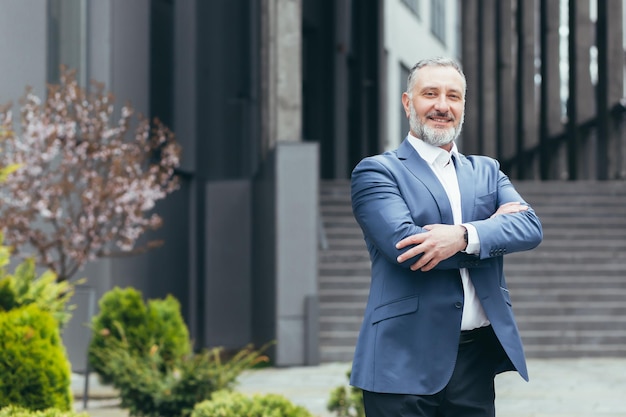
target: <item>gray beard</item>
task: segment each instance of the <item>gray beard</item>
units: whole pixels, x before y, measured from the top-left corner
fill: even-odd
[[[463,122],[463,119],[457,128],[453,127],[446,129],[437,129],[423,124],[417,115],[413,105],[411,103],[410,108],[409,126],[411,130],[418,138],[431,145],[439,147],[447,145],[454,141],[460,135]]]

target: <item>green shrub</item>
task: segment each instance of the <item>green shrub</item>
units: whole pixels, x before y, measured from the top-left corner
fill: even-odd
[[[4,408],[0,409],[0,417],[90,417],[85,413],[78,413],[70,411],[64,411],[57,409],[52,408],[44,410],[38,411],[34,411],[19,407],[9,406]]]
[[[11,405],[20,406],[34,410],[42,410],[48,408],[57,408],[61,410],[70,410],[72,403],[70,390],[71,370],[59,333],[58,323],[49,312],[43,311],[35,304],[24,306],[0,314],[0,407]]]
[[[74,286],[68,282],[57,282],[57,276],[51,271],[46,271],[37,279],[34,259],[27,259],[15,267],[14,275],[7,273],[6,266],[10,263],[11,249],[1,244],[3,239],[0,233],[0,311],[7,311],[30,304],[35,304],[42,310],[51,312],[61,327],[70,320],[72,307],[68,308],[68,303],[74,292]]]
[[[131,416],[162,417],[173,417],[188,416],[196,403],[209,399],[213,392],[224,389],[232,389],[236,383],[236,379],[244,370],[249,369],[259,362],[267,359],[260,352],[251,348],[244,349],[228,360],[221,359],[221,350],[217,348],[197,354],[191,354],[178,359],[173,363],[165,364],[156,346],[147,355],[139,356],[131,354],[122,341],[114,347],[110,345],[105,349],[94,349],[95,355],[108,364],[111,378],[121,397],[121,406],[129,410]]]
[[[140,293],[133,289],[115,288],[103,296],[100,302],[101,313],[93,319],[93,336],[89,351],[90,363],[103,379],[118,389],[123,407],[129,409],[131,416],[175,417],[188,416],[196,403],[206,400],[217,390],[232,389],[238,376],[245,370],[266,359],[259,350],[248,348],[241,350],[228,360],[224,360],[222,351],[218,348],[195,354],[191,353],[188,331],[182,319],[178,302],[172,296],[162,300],[150,300],[147,306],[143,303]]]
[[[211,399],[197,404],[192,412],[191,417],[298,417],[314,417],[311,413],[301,406],[296,406],[283,396],[274,394],[258,395],[248,397],[240,393],[234,392],[221,391],[215,393]]]
[[[363,402],[362,390],[356,387],[340,386],[334,389],[331,393],[327,406],[328,411],[334,412],[337,417],[365,417],[365,414]],[[350,375],[350,371],[348,371],[347,376],[349,380]]]
[[[121,289],[117,287],[104,294],[99,303],[100,313],[92,318],[92,337],[89,349],[89,361],[93,370],[97,372],[105,383],[112,383],[111,367],[102,357],[102,353],[94,354],[96,350],[106,349],[109,345],[114,348],[122,341],[130,357],[145,357],[154,346],[158,347],[160,358],[165,365],[191,352],[188,330],[180,312],[180,305],[174,297],[170,296],[162,300],[149,300],[146,306],[140,292],[132,288]]]

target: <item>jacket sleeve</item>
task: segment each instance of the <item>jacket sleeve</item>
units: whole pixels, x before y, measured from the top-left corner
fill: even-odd
[[[353,171],[351,187],[353,213],[364,234],[369,245],[373,245],[374,249],[390,262],[407,269],[421,257],[421,254],[400,264],[396,260],[401,253],[405,252],[407,248],[399,250],[395,247],[396,243],[408,236],[425,232],[421,225],[415,224],[410,211],[399,189],[396,178],[386,165],[379,160],[380,157],[370,157],[361,161]],[[459,253],[439,263],[435,269],[457,269],[465,267],[480,267],[480,262],[476,256]]]
[[[506,203],[518,201],[527,206],[528,210],[518,213],[502,215],[468,223],[475,227],[480,241],[480,259],[485,259],[500,256],[511,253],[533,249],[540,244],[543,238],[543,234],[541,222],[532,207],[521,197],[505,174],[498,170],[496,208]]]

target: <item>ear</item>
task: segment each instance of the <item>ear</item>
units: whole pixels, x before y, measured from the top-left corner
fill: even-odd
[[[409,118],[410,114],[410,100],[409,96],[405,91],[402,95],[402,102],[405,112],[406,117]]]

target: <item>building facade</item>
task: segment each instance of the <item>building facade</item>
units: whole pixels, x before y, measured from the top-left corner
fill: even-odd
[[[147,299],[172,294],[178,298],[197,347],[218,346],[235,349],[250,343],[277,342],[270,351],[277,366],[317,362],[317,251],[319,231],[318,190],[319,178],[347,178],[353,166],[364,156],[395,145],[405,136],[399,99],[407,70],[418,58],[435,53],[458,54],[456,1],[368,0],[364,2],[320,0],[239,0],[208,2],[197,0],[101,0],[9,0],[2,2],[0,52],[3,56],[0,100],[17,102],[28,84],[42,96],[47,82],[56,82],[61,64],[76,69],[84,86],[92,79],[105,84],[121,104],[129,100],[138,111],[164,121],[175,133],[182,146],[181,189],[157,206],[165,225],[154,234],[165,240],[165,245],[146,254],[126,259],[101,259],[79,273],[88,279],[75,296],[78,307],[64,337],[74,368],[84,368],[89,316],[98,309],[93,302],[112,286],[135,286]]]
[[[3,0],[0,6],[0,102],[17,101],[28,84],[43,95],[46,83],[57,80],[60,63],[76,69],[83,84],[96,79],[116,95],[118,105],[129,100],[137,110],[164,121],[176,134],[183,150],[180,189],[157,206],[165,225],[155,233],[166,245],[145,254],[125,259],[103,259],[89,265],[79,274],[89,279],[75,297],[79,307],[64,337],[75,369],[84,369],[89,317],[96,309],[93,301],[114,286],[135,286],[149,299],[171,294],[179,299],[196,347],[221,346],[234,350],[250,343],[276,342],[270,352],[276,366],[311,364],[318,362],[317,252],[320,236],[318,201],[320,179],[346,179],[360,158],[397,146],[409,130],[400,101],[410,66],[423,57],[446,54],[460,59],[473,89],[466,129],[460,144],[461,150],[514,158],[528,150],[507,142],[519,116],[528,122],[519,124],[519,135],[533,139],[526,133],[532,122],[533,98],[519,98],[518,112],[509,100],[513,91],[523,94],[536,78],[536,70],[514,90],[515,75],[524,73],[537,49],[523,49],[525,35],[543,33],[533,26],[542,9],[525,10],[524,2],[457,0],[132,0]],[[623,96],[623,64],[610,61],[599,68],[619,80],[619,96]],[[622,0],[616,0],[619,21],[608,19],[614,34],[619,23],[619,53],[623,61]],[[615,57],[612,42],[600,46],[602,57]],[[610,149],[624,149],[624,137],[609,142]],[[579,95],[592,85],[579,78]],[[578,10],[582,29],[590,16]],[[612,172],[623,172],[622,162],[613,162]],[[599,19],[616,17],[604,7]],[[496,107],[508,116],[500,120],[494,118]],[[544,170],[559,175],[559,167],[552,164]],[[615,101],[613,91],[603,100]],[[529,172],[540,171],[540,161]],[[553,2],[534,2],[546,6]]]

